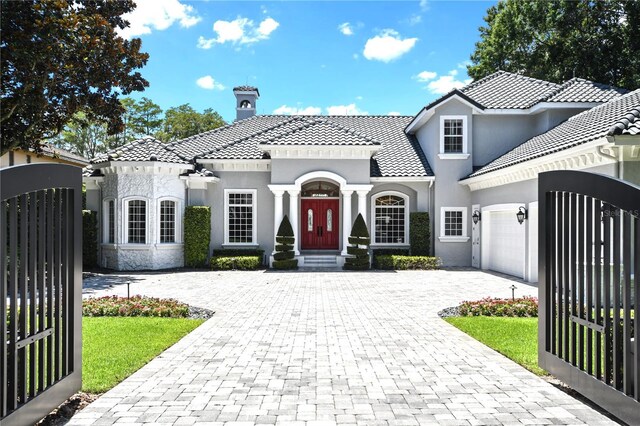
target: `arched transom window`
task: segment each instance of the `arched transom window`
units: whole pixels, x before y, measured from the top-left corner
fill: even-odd
[[[373,205],[374,227],[374,243],[379,244],[407,244],[408,206],[406,197],[399,194],[391,194],[385,193],[374,197]]]
[[[323,181],[316,181],[312,182],[309,182],[301,186],[301,196],[304,197],[322,198],[333,197],[339,197],[339,189],[338,185],[329,182]]]

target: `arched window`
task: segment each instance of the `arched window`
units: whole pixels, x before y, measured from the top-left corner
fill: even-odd
[[[407,196],[403,194],[394,192],[385,192],[373,195],[372,206],[374,222],[373,242],[376,244],[393,245],[404,245],[408,244],[408,217],[409,209]]]
[[[251,103],[247,100],[242,100],[240,104],[240,108],[247,109],[251,108]]]
[[[330,182],[322,181],[312,181],[305,184],[301,186],[301,196],[304,197],[322,198],[331,197],[339,197],[340,193],[339,186]]]

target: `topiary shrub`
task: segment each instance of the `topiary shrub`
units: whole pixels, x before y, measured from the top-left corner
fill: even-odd
[[[83,252],[82,256],[83,264],[83,268],[93,268],[97,266],[98,248],[98,240],[97,211],[83,210],[82,213],[83,237]]]
[[[410,251],[412,256],[428,256],[430,253],[430,221],[428,212],[412,212],[410,215],[409,229],[410,245]]]
[[[347,247],[347,253],[355,257],[345,258],[344,270],[368,270],[370,265],[370,260],[368,250],[370,242],[370,236],[365,222],[361,214],[358,215],[353,225],[351,233],[348,239],[350,246]]]
[[[212,256],[210,262],[211,269],[216,270],[253,270],[260,269],[262,265],[262,256]]]
[[[208,256],[211,233],[211,214],[210,207],[204,206],[189,206],[185,208],[184,221],[184,254],[185,266],[192,267],[202,267],[206,265]]]
[[[274,260],[271,265],[275,269],[284,270],[297,269],[298,261],[295,257],[295,253],[293,250],[295,239],[293,230],[287,215],[286,214],[283,218],[276,234],[276,243],[274,256]]]

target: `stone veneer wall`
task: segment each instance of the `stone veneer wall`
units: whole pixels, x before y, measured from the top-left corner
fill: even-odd
[[[145,172],[106,174],[103,183],[103,199],[116,199],[116,244],[102,244],[101,266],[119,270],[153,270],[180,267],[184,264],[182,230],[183,226],[182,219],[186,202],[186,191],[184,183],[177,174],[168,174],[155,167],[153,172]],[[139,197],[147,201],[147,244],[127,244],[124,239],[125,235],[124,231],[126,208],[124,201],[128,197]],[[176,230],[177,244],[159,244],[159,202],[161,197],[169,197],[178,202]]]

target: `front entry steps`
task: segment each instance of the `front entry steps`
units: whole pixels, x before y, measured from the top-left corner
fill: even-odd
[[[329,253],[325,254],[311,253],[301,253],[301,255],[296,257],[299,261],[298,265],[300,269],[317,269],[328,270],[332,269],[334,270],[341,269],[344,262],[343,257],[339,253]]]

